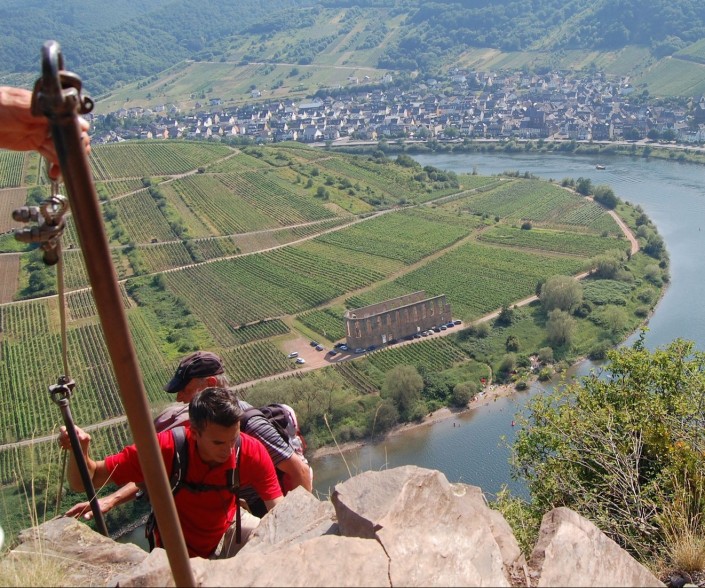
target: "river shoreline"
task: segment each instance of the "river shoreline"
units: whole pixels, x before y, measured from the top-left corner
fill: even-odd
[[[507,397],[517,393],[514,384],[493,384],[488,386],[481,392],[463,409],[453,409],[446,407],[441,408],[429,414],[421,422],[404,423],[396,426],[382,437],[370,438],[322,447],[315,450],[311,456],[311,460],[339,453],[344,453],[371,444],[380,442],[387,438],[397,436],[418,428],[429,426],[448,419],[469,412],[501,397]]]

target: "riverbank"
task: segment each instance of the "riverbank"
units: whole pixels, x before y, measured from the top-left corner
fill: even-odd
[[[494,384],[487,387],[481,392],[463,409],[453,409],[446,407],[441,408],[427,415],[422,421],[401,424],[394,427],[382,438],[367,439],[354,441],[318,448],[312,454],[311,459],[315,459],[329,455],[348,452],[371,443],[377,443],[387,438],[403,434],[411,430],[432,425],[437,423],[471,411],[481,406],[485,406],[498,398],[512,396],[516,391],[515,386],[511,384]]]

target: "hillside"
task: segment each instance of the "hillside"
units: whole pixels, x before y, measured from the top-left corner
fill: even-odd
[[[380,151],[355,157],[291,144],[236,149],[225,144],[151,141],[95,146],[91,161],[130,326],[150,402],[156,409],[167,401],[161,388],[181,355],[195,348],[209,348],[221,354],[233,384],[244,386],[264,377],[296,375],[247,389],[245,396],[256,405],[279,400],[294,406],[311,447],[332,442],[326,414],[339,441],[363,437],[447,404],[465,404],[482,380],[523,380],[532,365],[529,355],[538,354],[549,364],[581,355],[601,353],[641,323],[657,299],[668,270],[666,259],[661,270],[647,254],[624,255],[628,245],[614,219],[599,205],[562,186],[529,178],[462,176],[419,165],[403,153],[393,160]],[[0,385],[5,392],[0,410],[15,417],[1,421],[0,477],[15,505],[14,482],[32,475],[33,463],[57,464],[52,443],[29,444],[31,439],[50,439],[61,417],[41,391],[63,372],[58,309],[53,271],[42,265],[38,251],[26,251],[8,233],[0,237],[4,303],[0,307]],[[538,284],[557,274],[574,275],[596,264],[596,259],[609,260],[603,278],[586,283],[578,334],[567,344],[546,332],[546,315],[538,304],[509,310],[487,328],[462,328],[370,353],[351,362],[355,354],[326,355],[344,335],[343,311],[421,290],[429,296],[445,295],[458,321],[467,326],[534,294]],[[71,411],[78,424],[104,423],[95,452],[109,452],[130,438],[74,229],[70,218],[63,240],[69,365],[77,386]],[[38,199],[47,189],[36,185],[40,172],[36,156],[2,152],[2,176],[10,187],[0,191],[0,204],[6,213],[29,198]],[[406,364],[424,374],[423,397],[403,414],[381,394],[387,374]],[[632,208],[620,205],[619,212],[646,241],[655,240],[653,227]],[[308,359],[302,367],[286,356],[293,349]],[[327,351],[316,351],[307,343],[316,338]],[[23,507],[16,505],[11,518],[22,517]],[[41,476],[55,476],[47,464]]]
[[[220,80],[212,65],[243,66],[229,73],[229,91],[234,86],[272,88],[274,98],[285,93],[273,91],[288,85],[288,96],[312,95],[319,87],[336,87],[352,77],[380,79],[386,71],[433,74],[455,67],[527,69],[537,71],[598,67],[613,75],[630,75],[637,84],[644,77],[660,96],[679,91],[672,87],[658,91],[659,68],[670,55],[689,64],[702,63],[700,44],[705,36],[705,7],[695,0],[656,1],[645,11],[639,1],[535,0],[528,5],[514,0],[461,2],[427,2],[392,0],[327,0],[314,4],[291,0],[262,3],[177,0],[136,3],[125,0],[116,3],[38,2],[29,6],[16,0],[0,0],[0,32],[4,40],[0,52],[0,81],[30,86],[37,75],[40,45],[49,37],[59,41],[72,70],[81,76],[89,93],[101,98],[132,83],[122,102],[146,84],[162,80],[149,92],[159,92],[161,102],[172,100],[174,91],[200,94]],[[699,67],[682,71],[689,77],[705,77]]]

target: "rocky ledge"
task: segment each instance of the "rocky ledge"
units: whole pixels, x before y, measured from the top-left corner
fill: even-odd
[[[197,558],[191,560],[194,575],[199,586],[623,586],[664,586],[659,580],[590,522],[565,507],[554,509],[544,516],[537,544],[527,561],[503,515],[489,507],[479,487],[449,483],[442,473],[411,465],[379,472],[366,472],[337,485],[330,500],[322,502],[301,488],[291,493],[264,518],[250,542],[231,560],[210,561]],[[7,556],[12,558],[55,557],[65,562],[66,578],[71,585],[98,586],[174,586],[165,551],[159,548],[149,554],[134,545],[116,543],[71,518],[58,518],[22,533],[20,545]]]

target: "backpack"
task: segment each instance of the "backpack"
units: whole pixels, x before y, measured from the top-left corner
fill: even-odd
[[[240,485],[239,480],[240,458],[240,438],[238,437],[236,444],[236,464],[235,469],[226,470],[226,483],[222,485],[216,485],[196,483],[186,481],[186,475],[188,467],[189,447],[184,426],[178,426],[171,429],[175,448],[169,481],[173,497],[184,487],[193,492],[200,492],[228,490],[235,495],[236,509],[236,542],[241,543],[241,517],[239,499],[239,491]],[[153,508],[149,514],[145,528],[145,536],[148,541],[150,552],[155,548],[155,532],[158,528]]]
[[[292,447],[296,453],[302,457],[305,463],[308,463],[304,456],[306,448],[306,442],[298,426],[297,418],[293,409],[285,404],[273,403],[257,408],[253,407],[245,410],[240,420],[241,431],[246,431],[248,421],[253,416],[261,416],[268,420],[271,425],[275,428],[284,441]]]

